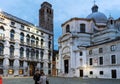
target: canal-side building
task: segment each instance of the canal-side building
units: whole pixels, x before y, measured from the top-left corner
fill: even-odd
[[[120,79],[120,55],[119,57],[120,51],[120,18],[116,19],[114,19],[111,15],[107,18],[105,14],[98,11],[98,7],[95,3],[92,8],[92,13],[90,14],[85,18],[77,18],[79,17],[72,18],[69,20],[62,24],[62,34],[59,38],[58,40],[59,46],[59,62],[57,66],[56,64],[58,71],[58,76],[71,77],[81,77],[100,78],[116,78]]]
[[[53,52],[53,12],[52,5],[47,2],[43,2],[39,11],[39,26],[36,26],[29,22],[21,19],[8,13],[1,10],[0,13],[0,75],[5,76],[32,76],[34,73],[36,69],[43,70],[44,70],[45,74],[51,74],[51,64]]]

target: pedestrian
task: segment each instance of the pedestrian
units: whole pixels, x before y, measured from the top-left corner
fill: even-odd
[[[41,73],[40,81],[39,79],[39,84],[49,84],[47,76],[45,75],[43,71]]]
[[[38,69],[37,69],[33,77],[33,78],[35,82],[35,84],[40,84],[38,82],[40,78],[40,74]]]

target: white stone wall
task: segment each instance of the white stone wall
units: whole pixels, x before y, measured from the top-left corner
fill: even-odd
[[[86,76],[90,77],[91,78],[112,78],[112,74],[111,70],[116,70],[116,78],[120,78],[119,71],[120,73],[120,63],[119,59],[120,59],[119,53],[120,49],[120,43],[119,39],[116,39],[120,34],[119,35],[118,27],[115,26],[117,23],[114,25],[113,24],[111,29],[110,25],[111,24],[100,24],[97,26],[98,24],[97,24],[92,20],[89,21],[84,19],[78,18],[77,19],[73,18],[63,24],[62,27],[62,34],[58,41],[59,43],[59,67],[57,67],[59,70],[59,76],[78,77],[80,77],[80,70],[83,70],[83,77]],[[70,61],[69,64],[69,73],[67,74],[64,73],[64,55]],[[80,24],[82,24],[83,22],[86,26],[86,32],[84,33],[80,33]],[[116,64],[111,64],[111,56],[114,55],[116,56]],[[100,65],[99,62],[99,57],[103,57],[103,65]],[[70,32],[68,33],[66,33],[66,26],[69,25],[70,27]],[[89,59],[92,58],[93,60],[93,65],[90,65],[89,63]],[[114,45],[115,45],[115,51],[111,51],[111,46]],[[99,48],[102,48],[104,52],[100,53],[99,53]],[[64,50],[66,47],[69,47],[69,52],[67,50]],[[90,56],[89,51],[92,50],[92,54]],[[84,55],[80,56],[80,52],[84,53],[82,54]],[[103,74],[100,74],[100,71],[103,71]],[[96,32],[95,30],[94,32],[94,28],[98,31]],[[92,74],[89,73],[92,71]],[[102,26],[100,27],[99,27],[100,25]],[[109,26],[110,28],[108,28]],[[63,53],[63,49],[64,51]]]
[[[44,51],[44,55],[43,57],[44,61],[44,65],[43,70],[45,70],[45,73],[48,74],[48,70],[52,70],[50,69],[48,69],[48,63],[51,63],[52,59],[53,47],[53,36],[51,32],[48,32],[48,31],[41,28],[37,28],[37,27],[28,23],[24,23],[24,20],[23,22],[17,18],[18,19],[13,19],[17,17],[10,17],[10,15],[7,16],[0,12],[0,18],[2,18],[5,20],[1,21],[0,22],[0,26],[3,26],[4,28],[4,32],[3,30],[4,36],[4,43],[3,41],[4,47],[4,51],[3,56],[4,54],[3,64],[3,68],[5,68],[3,72],[4,77],[9,75],[8,72],[9,66],[10,64],[9,63],[10,55],[9,51],[10,53],[10,45],[14,45],[15,50],[14,51],[14,59],[13,57],[14,62],[13,67],[14,71],[14,75],[13,73],[12,76],[19,75],[19,69],[20,65],[19,60],[21,60],[20,57],[20,49],[21,45],[19,44],[21,44],[20,39],[20,33],[23,32],[24,34],[24,44],[22,47],[24,48],[24,53],[23,57],[25,58],[22,59],[23,63],[23,67],[22,69],[24,70],[24,74],[22,75],[29,75],[29,72],[26,72],[26,68],[28,67],[28,63],[26,55],[26,48],[28,47],[24,46],[27,44],[26,41],[26,35],[29,34],[31,38],[32,34],[33,35],[35,36],[35,40],[37,36],[39,39],[38,46],[36,46],[40,48],[38,48],[34,49],[39,51],[39,59],[35,59],[37,58],[35,56],[34,59],[31,59],[31,63],[32,61],[36,63],[37,63],[36,69],[37,68],[41,69],[40,68],[40,64],[41,60],[40,53],[42,49]],[[15,42],[14,43],[10,43],[10,32],[12,28],[15,32],[15,36],[14,38]],[[52,51],[51,52],[51,57],[49,61],[48,57],[48,50]],[[41,49],[41,39],[45,40],[44,41],[43,47]],[[48,42],[51,41],[51,49],[48,49]],[[11,27],[11,21],[15,22],[15,23],[14,27]],[[24,27],[24,29],[21,29],[21,25],[25,26]],[[43,33],[43,35],[40,34]],[[32,47],[29,48],[32,49]],[[30,30],[27,29],[29,28]],[[36,32],[39,31],[38,33]],[[48,37],[50,36],[51,38]],[[1,32],[1,28],[0,30]],[[52,67],[52,64],[51,65]],[[28,69],[29,71],[29,68]]]

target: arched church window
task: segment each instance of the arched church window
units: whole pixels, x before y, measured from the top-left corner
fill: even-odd
[[[43,47],[44,40],[42,38],[41,41],[41,47]]]
[[[36,59],[39,59],[39,52],[40,51],[36,50]]]
[[[4,27],[2,26],[0,26],[0,39],[3,39],[4,37]]]
[[[10,39],[13,40],[14,40],[14,36],[15,32],[16,31],[12,30],[10,32]]]
[[[67,25],[66,28],[66,33],[69,32],[70,32],[70,25]]]
[[[36,39],[36,46],[38,46],[39,40],[38,36]]]
[[[14,56],[14,46],[12,45],[10,45],[10,56]]]
[[[85,33],[85,24],[80,24],[80,31],[81,33]]]
[[[29,34],[27,34],[26,39],[27,44],[30,45],[30,38]]]
[[[41,60],[43,60],[44,53],[45,52],[41,51]]]
[[[34,46],[35,44],[35,38],[33,34],[31,37],[31,45]]]
[[[24,41],[24,34],[22,32],[20,35],[20,42],[23,43]]]
[[[20,57],[23,57],[24,55],[24,48],[22,46],[20,49]]]
[[[26,57],[29,58],[29,55],[30,51],[27,47],[26,52]]]
[[[33,49],[31,49],[31,57],[34,58],[35,54],[35,50]]]
[[[1,42],[0,44],[0,55],[3,55],[4,47],[4,46]]]
[[[51,48],[51,41],[49,41],[48,44],[48,48]]]

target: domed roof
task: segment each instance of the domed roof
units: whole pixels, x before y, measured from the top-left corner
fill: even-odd
[[[96,5],[95,4],[92,8],[92,13],[87,16],[88,19],[94,19],[96,23],[106,23],[107,21],[107,17],[105,16],[106,15],[100,12],[98,12],[98,6]]]
[[[106,23],[107,22],[107,18],[103,13],[99,12],[96,12],[92,13],[86,17],[89,19],[93,19],[97,22],[95,23]]]

